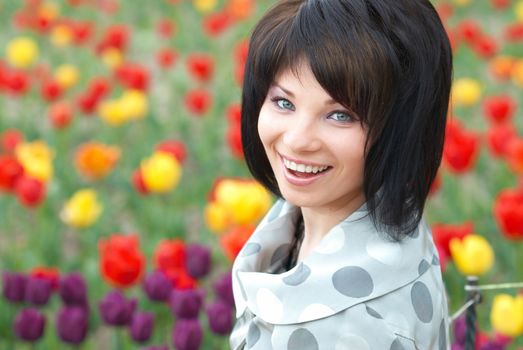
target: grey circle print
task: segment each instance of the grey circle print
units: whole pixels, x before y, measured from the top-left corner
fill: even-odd
[[[283,200],[279,200],[274,206],[268,215],[267,220],[269,222],[270,222],[277,218],[280,214],[282,207],[283,209],[284,202]]]
[[[418,271],[419,275],[421,275],[425,273],[430,267],[430,264],[424,259],[423,259],[418,266]]]
[[[287,350],[318,350],[319,346],[317,340],[311,332],[304,328],[299,328],[294,330],[292,334],[290,335],[287,347]]]
[[[374,283],[369,273],[361,267],[353,266],[346,266],[335,272],[332,277],[332,281],[335,289],[342,294],[349,297],[358,298],[365,297],[371,294],[374,288]]]
[[[311,269],[306,265],[302,263],[301,263],[296,267],[296,271],[292,274],[283,278],[283,282],[288,285],[292,286],[296,286],[304,282],[309,276],[311,272]]]
[[[251,242],[246,245],[243,250],[241,256],[244,257],[256,254],[257,253],[261,250],[261,245],[257,243],[253,243]]]
[[[411,290],[411,299],[414,310],[417,316],[422,322],[427,323],[431,322],[433,315],[433,307],[432,298],[429,290],[426,285],[422,282],[418,281],[419,282],[414,283]]]

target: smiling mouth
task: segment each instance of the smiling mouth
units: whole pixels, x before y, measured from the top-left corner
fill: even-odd
[[[314,177],[315,176],[324,173],[328,171],[333,168],[330,166],[321,166],[296,163],[287,159],[282,157],[284,165],[288,172],[297,177],[304,178]]]

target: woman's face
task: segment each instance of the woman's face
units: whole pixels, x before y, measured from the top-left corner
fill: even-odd
[[[349,214],[356,209],[364,202],[363,185],[364,150],[366,132],[355,115],[351,113],[342,105],[332,99],[316,80],[308,64],[301,64],[296,77],[290,69],[277,76],[269,90],[260,112],[258,124],[258,131],[283,197],[290,202],[300,207]]]

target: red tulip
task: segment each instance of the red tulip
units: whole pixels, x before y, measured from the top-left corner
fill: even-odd
[[[59,269],[55,267],[39,266],[35,266],[37,267],[32,268],[30,272],[29,273],[30,276],[37,278],[41,278],[50,281],[53,290],[57,290],[59,285],[60,273]]]
[[[183,164],[186,158],[187,154],[186,148],[184,144],[180,141],[176,140],[166,140],[157,145],[155,148],[156,151],[161,151],[169,153],[179,162]]]
[[[92,95],[85,93],[78,95],[76,99],[76,102],[79,108],[82,112],[86,114],[90,114],[94,112],[96,109],[99,99],[97,98]]]
[[[156,26],[156,30],[159,36],[163,38],[168,39],[172,37],[174,35],[175,31],[175,23],[171,20],[167,18],[166,18],[159,20]]]
[[[134,63],[125,63],[118,67],[115,72],[115,76],[121,84],[129,89],[143,90],[147,90],[149,83],[150,78],[148,70],[144,66],[140,64]]]
[[[164,240],[159,243],[156,248],[154,254],[153,258],[154,264],[156,268],[163,272],[173,269],[185,269],[185,262],[186,258],[185,253],[185,244],[182,240],[178,239],[173,239],[171,240]]]
[[[166,48],[161,49],[157,52],[156,56],[156,60],[159,66],[163,68],[168,68],[172,66],[175,62],[177,60],[178,56],[177,52],[174,49],[166,47]]]
[[[3,84],[7,91],[15,95],[23,95],[29,90],[30,86],[29,78],[26,73],[20,70],[13,69],[9,69],[4,72],[4,80]]]
[[[467,20],[461,21],[458,25],[456,29],[458,37],[462,40],[471,45],[477,41],[483,35],[480,26],[474,20]]]
[[[10,155],[0,155],[0,191],[14,192],[15,186],[18,180],[23,176],[24,170],[22,166],[14,156]]]
[[[70,123],[72,119],[73,115],[73,111],[72,107],[69,103],[64,101],[65,102],[59,102],[54,104],[50,106],[48,113],[48,117],[50,120],[53,127],[57,129],[61,129],[67,127]]]
[[[215,37],[219,35],[229,28],[233,22],[233,20],[229,13],[225,11],[217,12],[209,15],[204,18],[203,23],[203,29],[206,34],[210,37]]]
[[[239,159],[243,159],[244,155],[242,146],[241,135],[241,129],[239,123],[231,123],[228,128],[226,136],[229,147],[233,156]]]
[[[249,42],[246,40],[244,40],[239,42],[236,46],[234,50],[234,53],[235,61],[240,64],[244,65],[247,59],[248,53]]]
[[[439,171],[438,171],[429,190],[429,195],[433,195],[438,191],[441,186],[441,175]]]
[[[490,0],[491,6],[498,10],[502,10],[506,9],[510,6],[511,2],[511,0]]]
[[[139,237],[135,234],[130,235],[118,234],[114,234],[106,239],[101,239],[99,243],[100,263],[100,269],[102,276],[106,281],[115,286],[124,288],[129,287],[139,282],[145,270],[145,258],[139,248]]]
[[[126,25],[117,24],[107,27],[101,40],[97,46],[97,52],[102,52],[109,48],[113,48],[123,52],[125,51],[130,40],[130,29]]]
[[[212,56],[207,54],[191,54],[187,59],[186,63],[189,74],[197,80],[202,82],[206,82],[210,80],[214,73],[214,60]]]
[[[220,237],[220,244],[225,255],[227,257],[232,261],[236,258],[241,249],[254,231],[254,227],[250,226],[241,226],[233,229]]]
[[[34,178],[23,175],[16,181],[15,190],[17,197],[21,204],[27,207],[34,207],[41,203],[44,198],[45,198],[46,190],[44,183]]]
[[[9,153],[15,152],[14,151],[18,143],[22,142],[24,139],[24,137],[22,133],[16,129],[6,129],[4,132],[0,133],[0,151],[3,150]]]
[[[509,24],[505,29],[504,36],[507,41],[514,42],[519,42],[523,40],[523,23],[518,22],[518,23]]]
[[[493,213],[497,223],[505,237],[512,240],[518,240],[523,238],[523,191],[520,189],[505,189],[499,193],[494,203]]]
[[[523,175],[523,139],[521,138],[515,137],[508,143],[507,148],[507,161],[509,166],[515,173],[519,175]]]
[[[202,115],[206,113],[210,107],[212,103],[212,95],[208,91],[201,89],[195,89],[190,91],[189,91],[185,97],[185,105],[189,111],[196,115]]]
[[[486,35],[481,35],[472,45],[473,50],[475,51],[477,55],[483,58],[488,58],[494,56],[498,51],[498,46],[494,38]]]
[[[453,238],[457,238],[462,239],[466,236],[473,233],[475,229],[473,223],[469,221],[459,224],[434,224],[432,227],[432,233],[435,245],[448,257],[451,257],[450,247],[449,249],[450,242]]]
[[[440,3],[436,5],[436,9],[442,21],[444,22],[453,15],[454,11],[454,10],[453,6],[449,3],[445,2],[444,3]]]
[[[496,124],[490,127],[487,132],[487,143],[489,147],[490,152],[496,157],[503,157],[507,155],[508,150],[508,146],[512,140],[517,137],[517,133],[515,127],[510,123],[504,123],[502,124]]]
[[[133,172],[132,177],[132,182],[135,188],[140,194],[145,195],[149,193],[149,191],[146,186],[141,172],[140,169],[137,169]]]
[[[503,123],[511,119],[516,109],[517,105],[515,100],[508,95],[504,94],[502,95],[498,95],[486,97],[483,103],[483,112],[491,122],[498,123]]]
[[[447,124],[444,149],[443,154],[443,158],[450,170],[456,173],[462,173],[472,168],[479,152],[479,137],[474,133],[467,131],[459,125],[458,121],[452,118]]]
[[[49,102],[54,101],[61,97],[63,93],[63,89],[62,88],[58,82],[54,80],[47,80],[42,83],[41,92],[43,99]]]
[[[238,123],[238,125],[241,121],[241,108],[240,104],[236,103],[232,104],[228,107],[226,112],[229,123]]]
[[[106,77],[100,76],[99,77],[95,77],[89,82],[88,87],[88,94],[92,96],[96,99],[101,99],[109,94],[111,90],[111,86],[109,81]]]
[[[94,29],[94,23],[90,21],[70,21],[69,24],[69,29],[72,35],[72,39],[73,43],[79,45],[87,42],[92,36]]]

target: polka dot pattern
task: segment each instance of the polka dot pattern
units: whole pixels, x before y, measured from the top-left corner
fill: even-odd
[[[287,350],[318,350],[319,348],[318,342],[312,333],[308,330],[304,328],[299,328],[294,330],[290,336],[287,346]]]
[[[305,322],[311,320],[313,320],[325,317],[333,314],[334,312],[332,309],[325,305],[321,304],[312,304],[308,306],[303,310],[298,318],[299,323],[300,322]]]
[[[440,263],[438,256],[435,254],[433,254],[432,262],[432,266],[433,265],[437,266],[441,264]]]
[[[408,350],[429,348],[428,344],[437,344],[436,349],[443,350],[448,344],[448,327],[443,303],[439,304],[439,294],[444,290],[440,283],[440,269],[432,267],[440,264],[435,247],[429,235],[430,229],[421,225],[412,237],[398,243],[387,240],[383,232],[377,232],[365,215],[361,220],[345,220],[331,230],[309,256],[290,271],[283,272],[282,263],[288,255],[292,230],[298,210],[286,201],[278,201],[242,250],[242,255],[250,258],[237,259],[233,267],[238,321],[243,327],[234,329],[230,344],[234,349],[245,340],[245,349],[256,350],[271,348],[279,349],[312,350],[327,349],[341,350],[400,349]],[[411,336],[415,336],[418,341],[410,340]],[[438,304],[434,306],[433,301],[438,300]]]
[[[349,349],[358,350],[371,350],[370,346],[366,340],[362,337],[358,335],[352,334],[343,334],[336,343],[335,350],[345,350]]]
[[[394,242],[389,242],[385,241],[379,237],[375,236],[370,238],[367,243],[366,247],[366,251],[369,256],[383,264],[391,266],[398,265],[401,261],[403,256],[402,249],[401,245]]]
[[[419,320],[425,323],[428,323],[432,321],[433,314],[434,310],[433,309],[432,298],[429,290],[423,282],[418,281],[413,284],[411,291],[411,299],[414,310]]]
[[[256,254],[257,253],[261,250],[261,246],[260,244],[251,242],[251,243],[246,244],[242,251],[241,257],[245,257]]]
[[[418,271],[419,275],[421,275],[425,273],[430,267],[430,264],[424,259],[423,259],[418,266]]]
[[[390,350],[406,350],[404,346],[402,345],[400,340],[397,338],[396,338],[391,345]]]
[[[313,249],[315,253],[328,255],[329,254],[333,254],[341,250],[345,243],[346,237],[345,239],[346,234],[344,230],[339,226],[334,228],[321,240],[319,245]]]
[[[278,200],[273,207],[268,215],[267,220],[269,222],[273,221],[275,219],[279,216],[284,204],[284,201],[282,200]]]
[[[378,319],[382,319],[383,318],[377,311],[370,307],[366,305],[366,310],[369,315],[373,317]]]
[[[292,286],[296,286],[304,282],[309,276],[311,272],[311,270],[308,266],[303,263],[299,263],[299,264],[293,274],[290,275],[283,278],[283,282],[288,285]]]
[[[260,329],[258,327],[255,322],[251,322],[248,329],[246,341],[246,345],[247,349],[249,349],[253,347],[258,341],[260,339],[261,333]]]
[[[374,284],[370,274],[363,268],[356,266],[348,266],[340,269],[333,274],[332,281],[335,289],[343,295],[354,298],[359,298],[368,296],[373,292]]]

